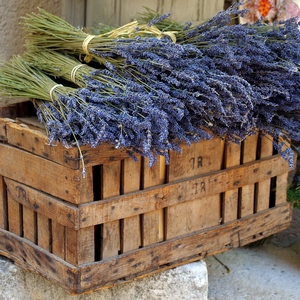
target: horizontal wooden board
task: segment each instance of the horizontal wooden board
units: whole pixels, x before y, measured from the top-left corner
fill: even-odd
[[[38,273],[44,277],[53,281],[70,291],[76,291],[78,283],[79,269],[61,259],[29,241],[18,236],[10,232],[0,229],[0,254],[14,261],[15,264],[25,269]]]
[[[5,119],[1,119],[0,117],[0,141],[5,141],[5,142],[7,141],[6,134],[6,123]]]
[[[86,178],[83,178],[81,170],[73,170],[60,165],[38,156],[5,144],[0,144],[0,175],[7,177],[35,188],[72,203],[92,201],[93,199],[92,176],[91,169],[88,169]]]
[[[8,144],[15,146],[19,148],[40,156],[44,158],[69,167],[73,169],[77,169],[80,167],[78,150],[75,148],[68,148],[68,149],[59,143],[53,145],[49,145],[48,138],[45,134],[39,131],[30,129],[26,126],[21,126],[20,124],[12,123],[6,123],[7,140]]]
[[[281,230],[288,227],[291,221],[291,205],[287,203],[277,207],[222,225],[213,228],[208,230],[203,230],[188,234],[182,237],[163,242],[134,251],[106,260],[91,264],[86,264],[81,266],[81,276],[80,280],[81,286],[81,292],[98,287],[111,284],[121,278],[140,273],[150,272],[175,261],[184,259],[188,259],[193,256],[197,255],[201,258],[214,254],[238,247],[244,244],[244,239],[248,242],[257,240],[266,237],[265,233],[273,233],[277,232],[278,228]]]
[[[42,192],[20,183],[7,178],[4,179],[7,186],[8,193],[10,194],[13,199],[29,209],[45,216],[48,218],[53,220],[62,225],[70,228],[79,229],[78,223],[79,213],[79,209],[76,207],[68,203],[64,202],[59,199]]]
[[[287,162],[279,155],[270,157],[244,164],[240,166],[235,166],[224,170],[216,171],[166,184],[158,187],[154,187],[120,196],[113,197],[103,200],[79,205],[80,213],[80,228],[90,226],[124,218],[152,211],[187,201],[198,199],[212,195],[221,193],[270,178],[282,174],[287,173],[289,169]]]

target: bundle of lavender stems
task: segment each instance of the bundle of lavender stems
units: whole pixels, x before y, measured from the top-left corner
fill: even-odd
[[[293,167],[294,153],[290,141],[300,141],[299,94],[300,74],[298,70],[300,59],[300,35],[297,23],[293,20],[267,26],[261,22],[253,24],[234,24],[233,19],[245,13],[234,6],[196,27],[190,24],[180,25],[165,15],[155,17],[150,10],[143,17],[144,25],[134,22],[96,36],[74,27],[61,19],[42,10],[37,14],[28,15],[24,19],[24,27],[27,32],[27,52],[22,56],[16,57],[9,63],[4,63],[0,69],[0,94],[13,97],[28,97],[33,99],[39,120],[45,124],[50,143],[58,141],[68,146],[90,145],[94,147],[107,142],[117,148],[125,148],[130,156],[141,155],[148,158],[150,166],[155,163],[159,154],[165,156],[168,164],[169,150],[180,151],[180,142],[189,144],[217,136],[238,143],[258,131],[262,131],[273,139],[274,147]]]

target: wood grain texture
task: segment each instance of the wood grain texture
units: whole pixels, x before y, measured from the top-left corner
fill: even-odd
[[[220,193],[215,193],[208,196],[199,198],[186,202],[170,206],[166,208],[166,238],[168,239],[205,228],[218,225],[220,220]],[[169,182],[172,182],[176,180],[189,178],[193,176],[197,176],[221,169],[223,162],[224,143],[220,138],[215,138],[208,141],[204,141],[200,143],[193,144],[189,147],[183,148],[182,153],[173,153],[170,155],[169,178]],[[214,190],[212,186],[208,186],[203,182],[192,187],[196,194],[200,191],[204,191],[208,189]],[[190,200],[188,194],[182,197],[187,200]]]
[[[38,273],[48,279],[53,281],[69,291],[76,291],[78,285],[79,269],[61,259],[29,241],[18,236],[10,232],[0,229],[0,254],[5,256],[13,260],[15,264],[26,270],[29,270]]]
[[[48,138],[43,132],[20,126],[20,124],[12,123],[7,123],[6,127],[7,135],[7,140],[9,144],[30,152],[37,155],[73,169],[79,169],[79,156],[77,148],[72,148],[66,149],[62,144],[58,143],[52,146],[49,145]]]
[[[141,245],[141,235],[140,216],[136,215],[128,218],[124,218],[122,222],[122,231],[121,235],[122,237],[121,250],[123,253],[131,250],[138,249]],[[131,192],[137,191],[140,189],[141,181],[141,161],[135,162],[132,158],[128,158],[123,160],[122,175],[122,193],[125,194]],[[138,201],[140,199],[135,199]]]
[[[142,245],[145,246],[156,243],[164,239],[165,222],[163,209],[159,209],[142,214]],[[144,159],[143,178],[143,188],[145,189],[151,187],[157,186],[165,183],[165,177],[166,167],[164,158],[160,157],[158,163],[151,167],[148,167],[148,159]]]
[[[144,190],[110,198],[105,200],[79,205],[80,215],[80,228],[108,222],[152,211],[177,204],[203,198],[248,185],[254,185],[255,182],[259,182],[278,175],[287,173],[289,169],[287,162],[279,155],[265,158],[223,170],[215,171],[166,184],[162,186],[149,188]],[[200,187],[205,185],[205,189]]]
[[[125,254],[109,260],[86,265],[81,268],[81,277],[80,279],[82,292],[96,286],[104,286],[124,277],[134,275],[132,274],[146,273],[159,268],[169,263],[188,258],[192,256],[198,255],[199,259],[211,255],[244,245],[247,243],[266,237],[265,233],[269,234],[288,227],[291,221],[291,205],[287,203],[271,209],[222,225],[213,228],[190,233],[180,238],[177,238],[154,245],[146,247],[132,253]],[[101,275],[106,273],[106,276]]]
[[[81,170],[72,170],[43,158],[38,156],[5,144],[0,144],[0,173],[1,175],[15,180],[45,192],[69,202],[74,203],[87,202],[93,200],[92,177],[90,171],[85,179],[82,177]]]
[[[55,221],[64,226],[71,227],[69,228],[79,229],[78,219],[79,217],[79,209],[75,206],[47,194],[25,185],[10,179],[6,178],[4,180],[7,186],[7,190],[13,199],[21,204],[25,207],[32,211],[37,212]]]
[[[0,175],[0,228],[5,229],[7,229],[7,220],[8,216],[7,207],[7,197],[6,186],[4,181],[4,177]]]
[[[266,179],[266,180],[259,182],[257,186],[257,194],[256,211],[261,211],[269,208],[270,202],[271,183],[271,179]],[[259,154],[260,158],[271,156],[273,153],[273,140],[271,136],[267,135],[263,135],[261,134],[259,138],[260,140],[260,147]],[[278,196],[281,198],[282,200],[282,196]]]
[[[102,259],[113,256],[118,255],[121,246],[120,223],[120,219],[105,223],[102,225],[101,248],[101,257]],[[120,194],[121,182],[120,184],[121,172],[121,163],[118,161],[102,165],[103,172],[102,173],[102,198],[104,199],[115,196]],[[104,201],[103,199],[100,203]],[[97,224],[101,224],[101,222]]]
[[[223,220],[222,220],[224,223],[235,220],[238,218],[238,206],[239,190],[237,189],[232,189],[224,192],[223,213]],[[240,165],[241,147],[241,146],[235,143],[229,143],[229,144],[225,146],[225,158],[224,165],[225,169],[231,167]]]
[[[244,217],[244,216],[252,214],[254,212],[255,194],[255,186],[254,184],[250,184],[248,185],[244,185],[241,190],[241,194],[240,211],[239,213],[240,217]],[[257,157],[257,147],[258,135],[256,134],[254,135],[249,136],[243,141],[243,145],[242,162],[245,163],[255,161]]]

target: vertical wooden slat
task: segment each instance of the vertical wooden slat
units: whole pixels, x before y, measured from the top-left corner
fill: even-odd
[[[10,193],[9,192],[7,196],[8,214],[8,225],[9,231],[14,233],[19,236],[23,235],[22,234],[22,223],[21,208],[20,204],[11,197]]]
[[[226,191],[224,194],[223,220],[223,223],[229,222],[237,219],[238,215],[238,196],[239,194],[238,189],[231,189],[233,190]],[[224,167],[227,168],[239,165],[240,163],[240,158],[241,146],[235,143],[231,143],[225,146],[225,158]]]
[[[277,176],[276,181],[275,202],[275,206],[286,202],[287,200],[287,193],[288,177],[288,173],[287,173]],[[289,141],[283,140],[282,141],[280,137],[278,143],[284,142],[284,145],[282,150],[284,150],[292,145],[288,142]],[[296,157],[294,160],[294,163],[296,163]],[[286,163],[287,164],[288,164],[287,160]]]
[[[60,224],[55,221],[52,221],[52,253],[57,256],[63,259],[65,259],[65,230],[64,226]]]
[[[164,230],[163,210],[157,210],[143,214],[142,219],[143,228],[142,241],[142,245],[145,246],[156,243],[163,240],[164,236],[163,232]],[[158,162],[152,167],[148,167],[148,159],[144,159],[143,178],[143,187],[147,188],[158,185],[164,183],[163,175],[165,172],[165,162],[164,158],[160,157]]]
[[[65,227],[65,256],[67,261],[77,266],[84,263],[93,262],[95,257],[94,250],[94,234],[90,227],[79,229],[81,230],[75,230],[71,228]]]
[[[103,169],[102,176],[103,176],[102,181],[102,199],[119,195],[120,193],[121,163],[120,161],[110,162],[112,163],[103,164],[102,169]],[[120,224],[119,219],[115,221],[109,222],[102,225],[102,258],[105,258],[117,255],[120,249]]]
[[[140,216],[138,215],[133,217],[125,218],[123,221],[122,235],[123,239],[122,246],[122,252],[126,252],[134,249],[138,249],[141,244]],[[124,194],[135,191],[140,190],[141,163],[141,159],[137,162],[130,158],[123,160],[123,192]]]
[[[38,214],[37,217],[37,235],[38,245],[48,251],[51,252],[51,234],[50,219],[49,219],[45,216],[41,214]]]
[[[287,173],[277,176],[276,181],[276,195],[275,204],[276,206],[287,201],[287,189],[288,177],[288,173]]]
[[[251,185],[243,186],[241,190],[241,198],[240,217],[243,217],[254,213],[254,201],[255,185]],[[243,141],[243,159],[242,157],[243,163],[245,163],[250,162],[256,160],[257,152],[257,148],[258,134],[253,135],[249,136]]]
[[[220,213],[221,209],[220,204],[220,195],[216,194],[208,197],[205,197],[171,206],[166,209],[167,220],[166,221],[166,238],[169,239],[194,231],[218,225],[220,221]],[[180,179],[203,174],[211,171],[220,170],[223,163],[224,142],[220,138],[216,138],[209,141],[203,141],[199,143],[191,145],[190,147],[184,146],[181,154],[172,153],[170,158],[169,175],[169,182]],[[193,187],[193,191],[196,195],[201,190],[206,189],[205,182],[204,182],[199,185]]]
[[[34,243],[36,243],[37,234],[36,219],[36,213],[32,210],[28,208],[25,206],[23,206],[23,237],[27,239]]]
[[[126,24],[126,23],[130,22],[138,17],[138,13],[143,12],[145,6],[151,9],[156,10],[158,7],[158,1],[156,0],[148,1],[150,0],[141,0],[137,1],[127,0],[121,0],[120,3],[119,10],[117,11],[119,16],[119,24],[122,25]]]
[[[0,175],[0,228],[3,229],[7,229],[7,198],[6,185],[5,185],[3,176]]]
[[[256,212],[258,212],[269,208],[270,197],[271,181],[272,180],[268,179],[258,183],[257,187],[258,189],[257,193],[257,197]],[[268,135],[264,135],[260,134],[260,158],[271,156],[273,152],[273,142],[272,137]]]

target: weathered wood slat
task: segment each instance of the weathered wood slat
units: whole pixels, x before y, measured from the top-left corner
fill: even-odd
[[[102,225],[102,235],[101,239],[102,247],[102,253],[101,257],[102,259],[116,255],[118,255],[120,248],[120,238],[121,240],[120,231],[120,219],[111,221],[106,223]],[[102,197],[103,199],[115,196],[120,194],[120,190],[121,166],[121,162],[117,161],[102,165],[103,172],[102,173]]]
[[[283,203],[287,201],[287,190],[288,174],[286,173],[284,174],[278,175],[276,178],[276,197],[275,204],[277,205]]]
[[[23,235],[22,234],[22,222],[21,205],[17,202],[8,194],[7,196],[8,216],[8,230],[12,232],[19,236]]]
[[[256,211],[261,211],[265,209],[269,208],[270,200],[271,179],[266,179],[266,180],[259,182],[257,186],[258,190],[257,192],[257,196]],[[271,136],[267,135],[260,135],[260,148],[259,155],[260,153],[260,158],[271,156],[273,152],[273,140]]]
[[[161,216],[162,214],[161,209],[156,210],[144,213],[141,217],[142,219],[142,245],[146,246],[150,244],[158,243],[159,241],[163,240],[164,230],[164,221]],[[147,167],[148,165],[148,159],[144,159],[143,178],[143,189],[159,185],[164,183],[164,178],[160,177],[165,171],[165,165],[164,165],[165,159],[162,163],[158,163],[151,167]],[[139,197],[137,201],[140,201]]]
[[[79,269],[61,259],[29,241],[22,238],[10,232],[0,229],[0,254],[12,259],[16,264],[24,268],[38,273],[45,277],[54,281],[66,289],[73,292],[77,290],[78,283]]]
[[[122,231],[122,244],[121,248],[122,252],[125,252],[139,248],[141,244],[141,235],[140,220],[140,216],[136,215],[128,218],[123,218]],[[123,189],[122,193],[126,194],[130,192],[137,191],[140,189],[141,166],[141,162],[136,162],[130,158],[128,158],[123,161],[123,168],[122,181]]]
[[[224,170],[216,171],[205,174],[199,176],[181,180],[161,186],[146,189],[142,191],[132,193],[96,202],[79,205],[80,213],[80,228],[90,226],[124,218],[148,212],[180,203],[197,199],[217,194],[265,180],[273,176],[277,176],[288,172],[289,168],[287,163],[279,154],[271,157],[266,158],[241,165]]]
[[[194,200],[170,206],[166,208],[166,238],[168,239],[205,228],[217,225],[219,224],[220,216],[220,194],[216,193],[209,196],[194,199]],[[170,155],[169,178],[169,183],[179,179],[186,179],[190,177],[208,173],[212,171],[220,170],[223,162],[223,152],[224,142],[218,138],[191,145],[189,148],[185,148],[181,154],[177,153],[173,153]],[[207,188],[197,184],[194,188],[196,195],[198,190],[205,189]],[[189,201],[189,197],[184,196],[185,199]],[[213,186],[208,188],[213,190]]]
[[[50,218],[55,221],[64,226],[71,227],[69,228],[79,229],[78,225],[79,212],[78,208],[60,200],[47,194],[25,185],[10,179],[6,178],[4,180],[7,186],[8,193],[10,194],[13,199],[29,209]]]
[[[97,286],[104,286],[118,279],[126,276],[156,269],[166,264],[185,258],[187,259],[194,255],[199,255],[199,257],[203,257],[237,247],[243,244],[243,240],[252,241],[260,239],[264,237],[264,232],[276,231],[278,226],[281,229],[289,226],[291,219],[291,205],[287,203],[277,207],[222,225],[212,228],[188,234],[180,238],[170,240],[154,245],[146,247],[132,253],[124,254],[114,258],[95,263],[93,265],[89,264],[81,266],[81,290],[84,291]]]
[[[65,237],[66,241],[65,246],[66,255],[65,257],[66,261],[76,266],[83,263],[94,262],[95,258],[94,234],[94,227],[89,227],[87,228],[83,228],[77,231],[69,228],[65,228]]]
[[[37,214],[37,235],[38,245],[49,252],[51,252],[52,248],[51,250],[51,223],[50,219],[49,219],[43,215],[39,214]]]
[[[243,185],[241,192],[240,215],[242,217],[252,214],[254,212],[255,194],[255,188],[254,184],[246,184],[248,185]],[[254,135],[248,136],[243,142],[243,157],[242,159],[243,163],[251,162],[252,161],[256,160],[258,135],[256,134]]]
[[[32,210],[29,208],[25,206],[23,206],[23,237],[34,243],[36,243],[37,237],[37,222],[36,213]]]
[[[79,157],[77,148],[72,148],[66,149],[63,145],[59,143],[54,146],[50,146],[48,140],[47,136],[43,133],[32,129],[20,126],[20,124],[11,123],[7,123],[6,127],[7,135],[7,139],[9,144],[25,150],[42,157],[66,166],[73,169],[79,169]]]
[[[6,123],[5,119],[1,118],[0,119],[0,141],[7,141],[6,134]]]
[[[6,187],[3,176],[0,175],[0,228],[3,229],[7,229],[7,221],[8,216],[7,209],[7,198]]]
[[[95,148],[91,148],[90,146],[82,146],[81,149],[86,167],[104,164],[115,161],[120,161],[120,160],[128,158],[128,155],[124,149],[117,149],[114,147],[108,144],[103,144]]]
[[[52,253],[62,259],[65,259],[65,250],[66,246],[65,235],[65,227],[55,221],[52,220]]]
[[[237,189],[233,189],[224,192],[223,213],[223,218],[222,222],[224,223],[235,220],[238,218],[238,204],[239,190]],[[229,143],[231,144],[225,146],[225,158],[224,165],[225,169],[235,166],[241,165],[240,164],[241,146],[235,143]]]
[[[90,172],[85,179],[82,176],[81,170],[73,170],[37,156],[5,144],[0,144],[0,173],[2,176],[10,178],[45,192],[69,202],[75,203],[91,201],[93,198],[93,189],[88,189],[88,187],[92,186],[92,178]],[[83,195],[82,188],[86,191]],[[41,172],[41,170],[48,170],[46,171]]]

